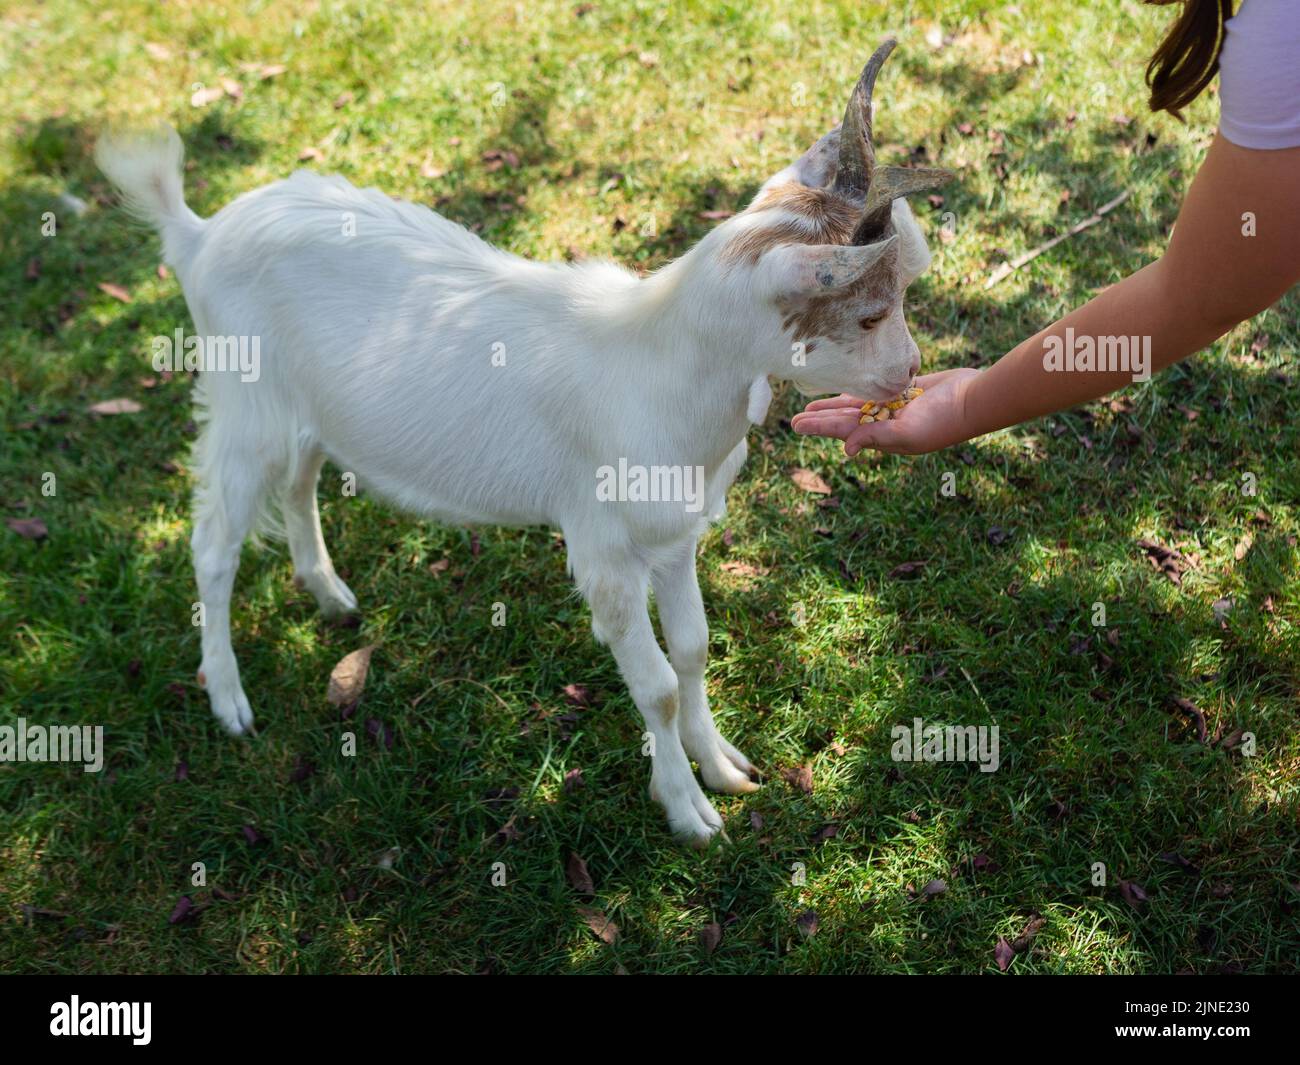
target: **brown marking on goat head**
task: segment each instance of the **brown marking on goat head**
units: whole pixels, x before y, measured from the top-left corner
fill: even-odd
[[[770,225],[754,224],[732,238],[722,250],[720,257],[724,263],[743,262],[753,266],[767,251],[779,246],[799,243],[847,245],[861,217],[861,205],[856,205],[826,188],[814,188],[789,181],[763,192],[743,215],[785,212]]]

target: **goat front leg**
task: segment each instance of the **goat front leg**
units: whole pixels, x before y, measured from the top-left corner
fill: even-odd
[[[708,801],[695,778],[678,732],[679,681],[656,639],[648,613],[646,569],[633,561],[615,566],[606,561],[591,570],[574,563],[575,577],[592,611],[594,636],[610,647],[634,702],[642,715],[652,743],[651,798],[665,809],[672,833],[696,847],[704,847],[722,827],[721,818]]]
[[[704,677],[708,643],[708,626],[697,578],[695,554],[696,543],[693,538],[668,562],[654,571],[652,578],[661,623],[672,664],[679,682],[680,734],[685,751],[698,764],[705,783],[710,789],[729,794],[743,794],[757,790],[758,785],[749,777],[754,768],[745,756],[719,734],[709,707]]]

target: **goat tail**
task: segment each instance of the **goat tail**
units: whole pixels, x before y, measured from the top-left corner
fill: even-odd
[[[177,269],[188,259],[204,223],[184,202],[182,173],[184,150],[180,137],[169,125],[161,124],[152,130],[133,132],[109,131],[99,136],[95,150],[95,159],[99,167],[121,193],[125,210],[156,228],[163,238],[165,262]]]

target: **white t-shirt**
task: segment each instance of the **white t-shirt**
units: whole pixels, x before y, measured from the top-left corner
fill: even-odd
[[[1226,22],[1219,69],[1221,111],[1219,128],[1224,138],[1239,146],[1254,149],[1280,149],[1300,146],[1300,0],[1244,0],[1236,15]]]

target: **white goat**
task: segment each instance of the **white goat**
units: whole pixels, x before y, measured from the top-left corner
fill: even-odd
[[[352,611],[357,601],[334,569],[321,535],[315,487],[326,456],[371,492],[417,514],[451,523],[548,524],[563,530],[571,574],[591,609],[594,635],[609,646],[654,741],[650,791],[678,835],[703,846],[723,825],[692,774],[692,758],[709,788],[731,794],[753,791],[752,765],[715,727],[704,688],[708,629],[695,571],[696,540],[745,461],[747,426],[763,421],[771,396],[769,377],[790,380],[807,394],[841,391],[886,401],[910,384],[919,354],[902,316],[902,292],[930,261],[924,239],[902,196],[943,182],[946,172],[876,167],[871,142],[871,91],[892,40],[872,56],[851,96],[844,122],[765,184],[747,210],[719,226],[684,257],[643,279],[610,262],[536,263],[505,253],[434,212],[307,171],[242,196],[205,221],[182,201],[182,144],[175,133],[100,140],[96,158],[132,210],[158,227],[200,337],[257,337],[263,354],[260,379],[207,370],[198,379],[196,400],[206,418],[196,450],[193,556],[205,620],[199,677],[223,726],[242,734],[254,721],[230,641],[230,602],[241,546],[269,498],[280,507],[296,577],[329,613]],[[621,462],[651,470],[703,471],[703,498],[610,499],[601,482]],[[647,587],[653,585],[670,658],[660,649],[647,612]]]

